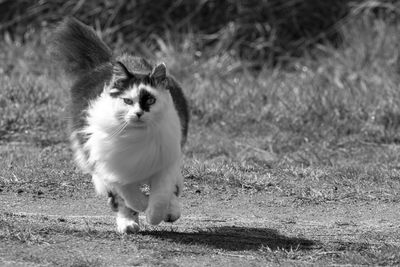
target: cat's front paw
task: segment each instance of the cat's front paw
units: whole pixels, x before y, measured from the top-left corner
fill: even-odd
[[[116,222],[117,220],[117,231],[121,234],[135,234],[139,232],[140,228],[138,222],[134,221],[134,220],[122,217],[117,217]]]

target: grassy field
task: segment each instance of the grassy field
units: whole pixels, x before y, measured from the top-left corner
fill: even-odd
[[[181,83],[190,102],[192,118],[183,169],[185,178],[184,215],[176,224],[155,227],[145,226],[137,236],[116,235],[113,217],[104,200],[95,196],[89,177],[81,174],[73,163],[68,143],[67,118],[68,90],[46,55],[48,32],[26,43],[4,39],[0,44],[0,201],[0,262],[4,265],[33,266],[52,265],[75,266],[165,265],[169,266],[204,265],[214,266],[321,265],[400,265],[400,230],[398,226],[400,205],[400,113],[399,66],[400,24],[381,19],[354,15],[338,26],[344,41],[338,48],[325,43],[284,65],[266,66],[256,71],[247,67],[247,63],[223,52],[205,56],[193,48],[194,37],[188,36],[183,44],[159,40],[159,50],[153,56],[153,60],[166,62],[168,69]]]

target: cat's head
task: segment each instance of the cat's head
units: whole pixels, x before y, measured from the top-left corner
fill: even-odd
[[[168,109],[172,102],[171,97],[165,85],[166,81],[166,67],[164,63],[156,65],[152,70],[147,73],[139,73],[131,71],[121,62],[115,62],[113,77],[105,92],[113,99],[116,114],[114,114],[121,122],[125,122],[132,126],[140,128],[147,126],[153,123],[157,123],[162,117],[164,112]]]

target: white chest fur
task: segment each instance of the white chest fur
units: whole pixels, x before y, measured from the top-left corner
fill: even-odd
[[[181,160],[181,149],[180,145],[181,137],[181,132],[179,118],[176,111],[172,105],[162,112],[159,117],[155,118],[147,123],[145,127],[139,128],[128,125],[121,133],[114,135],[117,130],[121,127],[121,122],[112,114],[117,114],[115,104],[110,97],[102,96],[92,104],[88,111],[88,115],[87,119],[88,125],[83,132],[89,136],[88,141],[84,144],[85,148],[89,155],[89,162],[94,168],[94,174],[102,179],[104,184],[111,184],[116,183],[121,185],[144,181],[157,173]]]

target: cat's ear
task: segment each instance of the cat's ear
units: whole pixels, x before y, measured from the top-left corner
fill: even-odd
[[[133,75],[122,62],[118,61],[114,65],[114,71],[117,76],[119,76],[119,78],[129,78],[133,76]]]
[[[150,75],[151,78],[157,81],[164,81],[166,77],[166,67],[165,63],[161,63],[154,67]]]
[[[122,62],[118,61],[114,64],[113,68],[113,72],[114,72],[109,93],[113,96],[119,94],[123,88],[123,81],[132,77],[133,77],[133,75]]]

